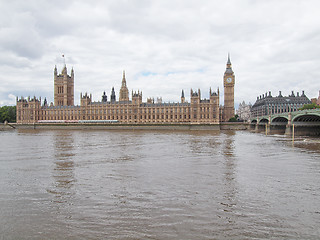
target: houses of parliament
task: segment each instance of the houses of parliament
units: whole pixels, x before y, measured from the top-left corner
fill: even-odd
[[[80,105],[74,106],[74,72],[73,68],[70,75],[68,74],[66,64],[60,74],[54,67],[54,103],[48,104],[46,99],[42,102],[41,98],[17,98],[17,124],[54,123],[103,123],[107,124],[111,123],[138,124],[218,124],[222,121],[227,121],[234,116],[234,94],[235,76],[231,64],[229,55],[223,79],[224,83],[224,106],[220,106],[219,101],[219,89],[215,92],[209,89],[209,99],[202,99],[200,88],[196,91],[190,89],[190,101],[186,101],[183,89],[181,93],[181,101],[176,103],[168,103],[162,102],[162,98],[155,100],[149,97],[145,103],[142,99],[142,91],[132,91],[130,100],[125,73],[123,71],[122,82],[118,99],[113,87],[112,89],[109,101],[105,91],[100,101],[96,102],[92,101],[92,95],[85,93],[80,95]]]

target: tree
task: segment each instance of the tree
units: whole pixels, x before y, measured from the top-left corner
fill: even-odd
[[[237,114],[235,116],[229,119],[229,122],[237,122],[239,117]]]
[[[6,121],[9,122],[16,122],[16,106],[2,106],[4,107],[0,107],[0,122],[2,123]]]
[[[304,110],[311,109],[320,108],[320,106],[319,106],[314,103],[310,103],[312,104],[306,104],[301,108],[298,109],[300,110]]]

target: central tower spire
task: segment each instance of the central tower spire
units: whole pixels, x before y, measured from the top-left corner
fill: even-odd
[[[122,87],[126,87],[126,80],[125,76],[125,72],[123,69],[123,74],[122,83]]]
[[[122,82],[119,94],[119,100],[120,102],[123,101],[121,102],[125,101],[129,101],[129,92],[126,84],[125,71],[123,71],[123,75]]]

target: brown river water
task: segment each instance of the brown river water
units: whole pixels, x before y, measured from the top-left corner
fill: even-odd
[[[245,131],[223,131],[217,133],[190,131],[134,131],[56,130],[16,130],[0,132],[0,239],[271,239],[320,239],[320,138],[297,138],[293,144],[290,138],[278,135],[269,136]]]

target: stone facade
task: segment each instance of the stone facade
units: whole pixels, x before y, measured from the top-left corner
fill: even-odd
[[[216,93],[209,89],[209,99],[201,99],[201,92],[199,88],[197,91],[190,89],[190,102],[186,101],[183,89],[181,96],[181,102],[173,103],[163,103],[162,98],[158,98],[156,102],[152,99],[148,99],[146,103],[142,101],[142,91],[132,91],[130,100],[125,76],[125,72],[123,72],[122,84],[119,93],[119,100],[117,101],[114,88],[112,88],[109,101],[105,92],[103,93],[101,102],[92,102],[92,95],[85,93],[80,95],[80,106],[74,106],[74,70],[71,71],[71,76],[68,76],[66,65],[58,76],[56,66],[54,70],[54,104],[48,105],[46,99],[41,104],[41,99],[33,98],[31,99],[17,98],[17,123],[22,124],[66,122],[72,123],[81,122],[107,122],[130,123],[171,123],[194,124],[219,124],[221,118],[220,114],[222,111],[219,107],[219,88]],[[225,106],[224,111],[225,115],[224,119],[234,116],[234,93],[234,75],[231,66],[230,60],[228,57],[227,69],[224,76],[225,88]],[[227,80],[230,77],[232,81]]]
[[[292,91],[291,95],[287,96],[282,96],[281,91],[279,91],[279,95],[273,98],[270,91],[269,94],[266,93],[261,96],[257,97],[257,101],[255,103],[252,107],[251,111],[251,115],[252,117],[256,117],[274,114],[281,113],[297,111],[298,109],[302,107],[306,104],[310,104],[312,102],[308,99],[303,90],[301,95],[300,96],[298,91],[296,95],[295,95],[293,91]]]

